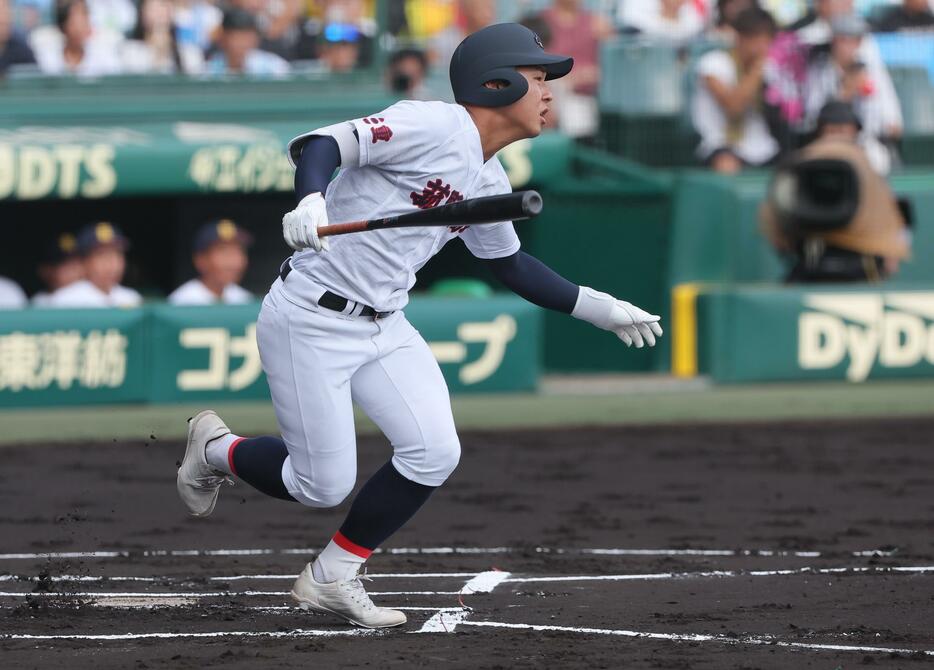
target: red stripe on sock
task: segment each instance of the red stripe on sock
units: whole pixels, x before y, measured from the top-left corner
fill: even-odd
[[[235,447],[246,438],[244,437],[240,437],[231,443],[230,447],[228,449],[228,453],[227,457],[228,463],[230,470],[233,475],[237,476],[233,458],[234,452]]]
[[[341,548],[363,559],[368,559],[373,552],[373,550],[365,548],[355,543],[348,539],[338,530],[333,537],[333,541]]]

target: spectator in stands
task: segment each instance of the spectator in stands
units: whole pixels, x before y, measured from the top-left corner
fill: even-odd
[[[301,36],[300,25],[303,13],[302,0],[232,0],[229,5],[247,11],[256,17],[260,38],[260,48],[275,54],[287,60],[296,59],[296,49]]]
[[[54,292],[49,299],[48,306],[57,308],[132,307],[140,305],[143,299],[137,291],[121,285],[126,266],[125,253],[129,245],[127,238],[112,223],[100,222],[81,229],[76,236],[77,250],[82,259],[85,278],[77,281]]]
[[[213,75],[236,74],[263,77],[274,77],[287,75],[290,69],[288,62],[275,54],[259,49],[260,39],[255,16],[241,9],[228,9],[224,14],[221,33],[219,39],[220,51],[206,63],[206,72]]]
[[[873,26],[873,30],[877,32],[920,31],[934,31],[934,14],[927,0],[903,0],[901,6],[892,6],[885,9]]]
[[[386,80],[389,90],[405,99],[424,100],[431,99],[425,87],[424,83],[428,68],[428,59],[426,53],[419,49],[407,48],[398,50],[390,56],[386,74]]]
[[[561,132],[572,137],[590,137],[596,132],[598,124],[596,93],[600,75],[599,64],[599,44],[613,33],[613,28],[604,16],[584,9],[582,0],[553,0],[550,6],[540,13],[540,19],[547,25],[550,36],[548,49],[574,57],[574,70],[566,77],[550,82],[554,99],[549,116],[549,126],[557,126]]]
[[[203,52],[192,43],[178,43],[173,19],[173,7],[170,0],[143,0],[140,6],[139,22],[130,39],[122,44],[121,57],[126,73],[178,74],[199,74],[203,67]]]
[[[810,45],[825,45],[830,42],[832,35],[830,23],[833,18],[854,13],[854,5],[853,0],[813,0],[812,6],[802,18],[790,25],[788,29],[796,33],[803,44]]]
[[[691,114],[695,128],[702,138],[698,153],[700,158],[715,171],[725,173],[736,173],[746,166],[761,166],[769,163],[779,152],[779,144],[771,134],[763,112],[763,76],[766,59],[777,29],[774,20],[768,12],[754,7],[740,13],[733,25],[737,34],[735,44],[730,51],[720,50],[709,52],[698,61],[696,72],[698,80],[691,106]]]
[[[14,30],[10,0],[0,0],[0,77],[4,76],[7,70],[12,66],[30,65],[36,63],[35,58],[25,38]]]
[[[131,0],[87,0],[91,24],[94,31],[99,32],[113,33],[122,37],[130,34],[137,25],[137,5]]]
[[[807,72],[805,84],[805,115],[806,127],[813,127],[820,109],[831,99],[840,99],[851,103],[862,121],[863,130],[861,139],[873,165],[881,174],[887,174],[897,156],[894,150],[894,142],[902,133],[902,118],[900,105],[887,69],[882,64],[873,74],[859,56],[863,39],[869,26],[859,17],[853,14],[835,17],[832,22],[833,36],[829,53],[818,53],[812,60]]]
[[[884,179],[872,167],[865,152],[856,143],[860,130],[860,122],[851,105],[842,101],[830,101],[820,112],[816,140],[802,150],[790,156],[777,171],[767,198],[760,211],[763,233],[779,252],[790,257],[792,266],[786,280],[792,282],[880,281],[895,274],[901,261],[908,257],[910,250],[910,233],[906,214],[911,208],[899,205]]]
[[[614,33],[610,22],[600,14],[591,12],[584,8],[582,0],[555,0],[540,14],[551,30],[550,48],[557,53],[565,54],[574,58],[574,69],[568,76],[561,79],[577,94],[591,96],[595,94],[599,80],[599,43]]]
[[[215,32],[219,29],[223,18],[223,12],[209,0],[174,0],[174,16],[175,34],[179,45],[193,45],[203,52],[207,52],[213,41]]]
[[[34,29],[54,22],[54,0],[10,0],[13,14],[14,26],[24,35],[28,36]]]
[[[620,0],[618,11],[619,22],[625,32],[636,32],[651,38],[672,43],[679,46],[684,45],[701,34],[705,27],[705,17],[693,0]]]
[[[32,305],[39,307],[48,306],[51,296],[54,292],[82,279],[84,275],[84,262],[78,253],[76,238],[72,233],[62,233],[48,246],[43,257],[38,266],[38,274],[47,290],[36,293],[32,298]]]
[[[716,12],[713,24],[708,32],[708,37],[729,44],[733,44],[736,34],[732,24],[741,12],[747,9],[759,7],[757,0],[717,0]]]
[[[248,262],[246,249],[252,242],[251,236],[232,221],[227,219],[206,223],[195,234],[193,249],[193,263],[199,276],[184,283],[168,296],[168,302],[175,305],[243,304],[253,300],[253,295],[238,285],[247,267]]]
[[[56,7],[56,26],[44,26],[33,31],[30,36],[30,43],[41,70],[44,74],[59,75],[73,74],[90,77],[117,74],[123,70],[118,55],[119,36],[109,33],[93,31],[86,0],[58,0]]]
[[[344,73],[351,72],[361,64],[361,46],[365,36],[355,24],[333,23],[325,26],[319,39],[319,58],[330,73]]]
[[[466,36],[483,28],[495,22],[497,17],[497,4],[495,0],[457,0],[457,16],[450,26],[433,36],[430,41],[429,48],[429,54],[432,64],[446,72],[455,49]]]
[[[0,309],[18,309],[28,306],[28,301],[26,295],[17,283],[7,278],[0,277]]]

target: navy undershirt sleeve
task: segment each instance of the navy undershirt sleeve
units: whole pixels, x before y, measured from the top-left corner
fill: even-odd
[[[485,260],[486,264],[491,270],[496,278],[519,296],[541,307],[569,314],[574,310],[579,292],[579,286],[562,277],[536,258],[520,251],[510,256]]]
[[[305,196],[315,192],[325,193],[328,185],[341,162],[340,151],[337,141],[333,137],[326,135],[313,136],[307,140],[302,148],[301,154],[297,162],[294,181],[296,201],[300,202]]]

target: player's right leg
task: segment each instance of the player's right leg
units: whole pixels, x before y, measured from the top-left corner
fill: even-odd
[[[343,319],[295,304],[286,299],[278,280],[264,301],[257,324],[257,338],[261,357],[282,437],[271,436],[242,438],[231,432],[214,413],[199,413],[196,427],[203,426],[188,449],[203,484],[214,484],[213,498],[224,475],[234,475],[268,495],[298,502],[308,506],[326,508],[338,505],[353,488],[356,476],[355,437],[349,379],[364,356],[368,337],[362,330],[367,322]],[[198,491],[199,479],[182,476],[193,468],[179,470],[179,490],[191,513],[205,517],[213,508],[213,503],[193,506],[188,502],[198,494],[204,498],[208,493]],[[208,483],[203,477],[214,474],[214,480]]]

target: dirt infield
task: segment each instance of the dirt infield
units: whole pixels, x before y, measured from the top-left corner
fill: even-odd
[[[335,620],[290,608],[286,594],[296,573],[339,524],[348,505],[324,512],[265,498],[241,483],[223,490],[216,513],[208,520],[187,519],[174,491],[174,469],[182,447],[161,441],[5,448],[0,456],[0,666],[5,667],[183,668],[428,667],[784,668],[923,667],[934,661],[934,419],[884,422],[806,423],[464,433],[462,466],[423,511],[369,563],[376,602],[408,608],[409,622],[403,629],[376,633],[350,629]],[[390,453],[383,439],[360,440],[360,475],[378,469]]]

